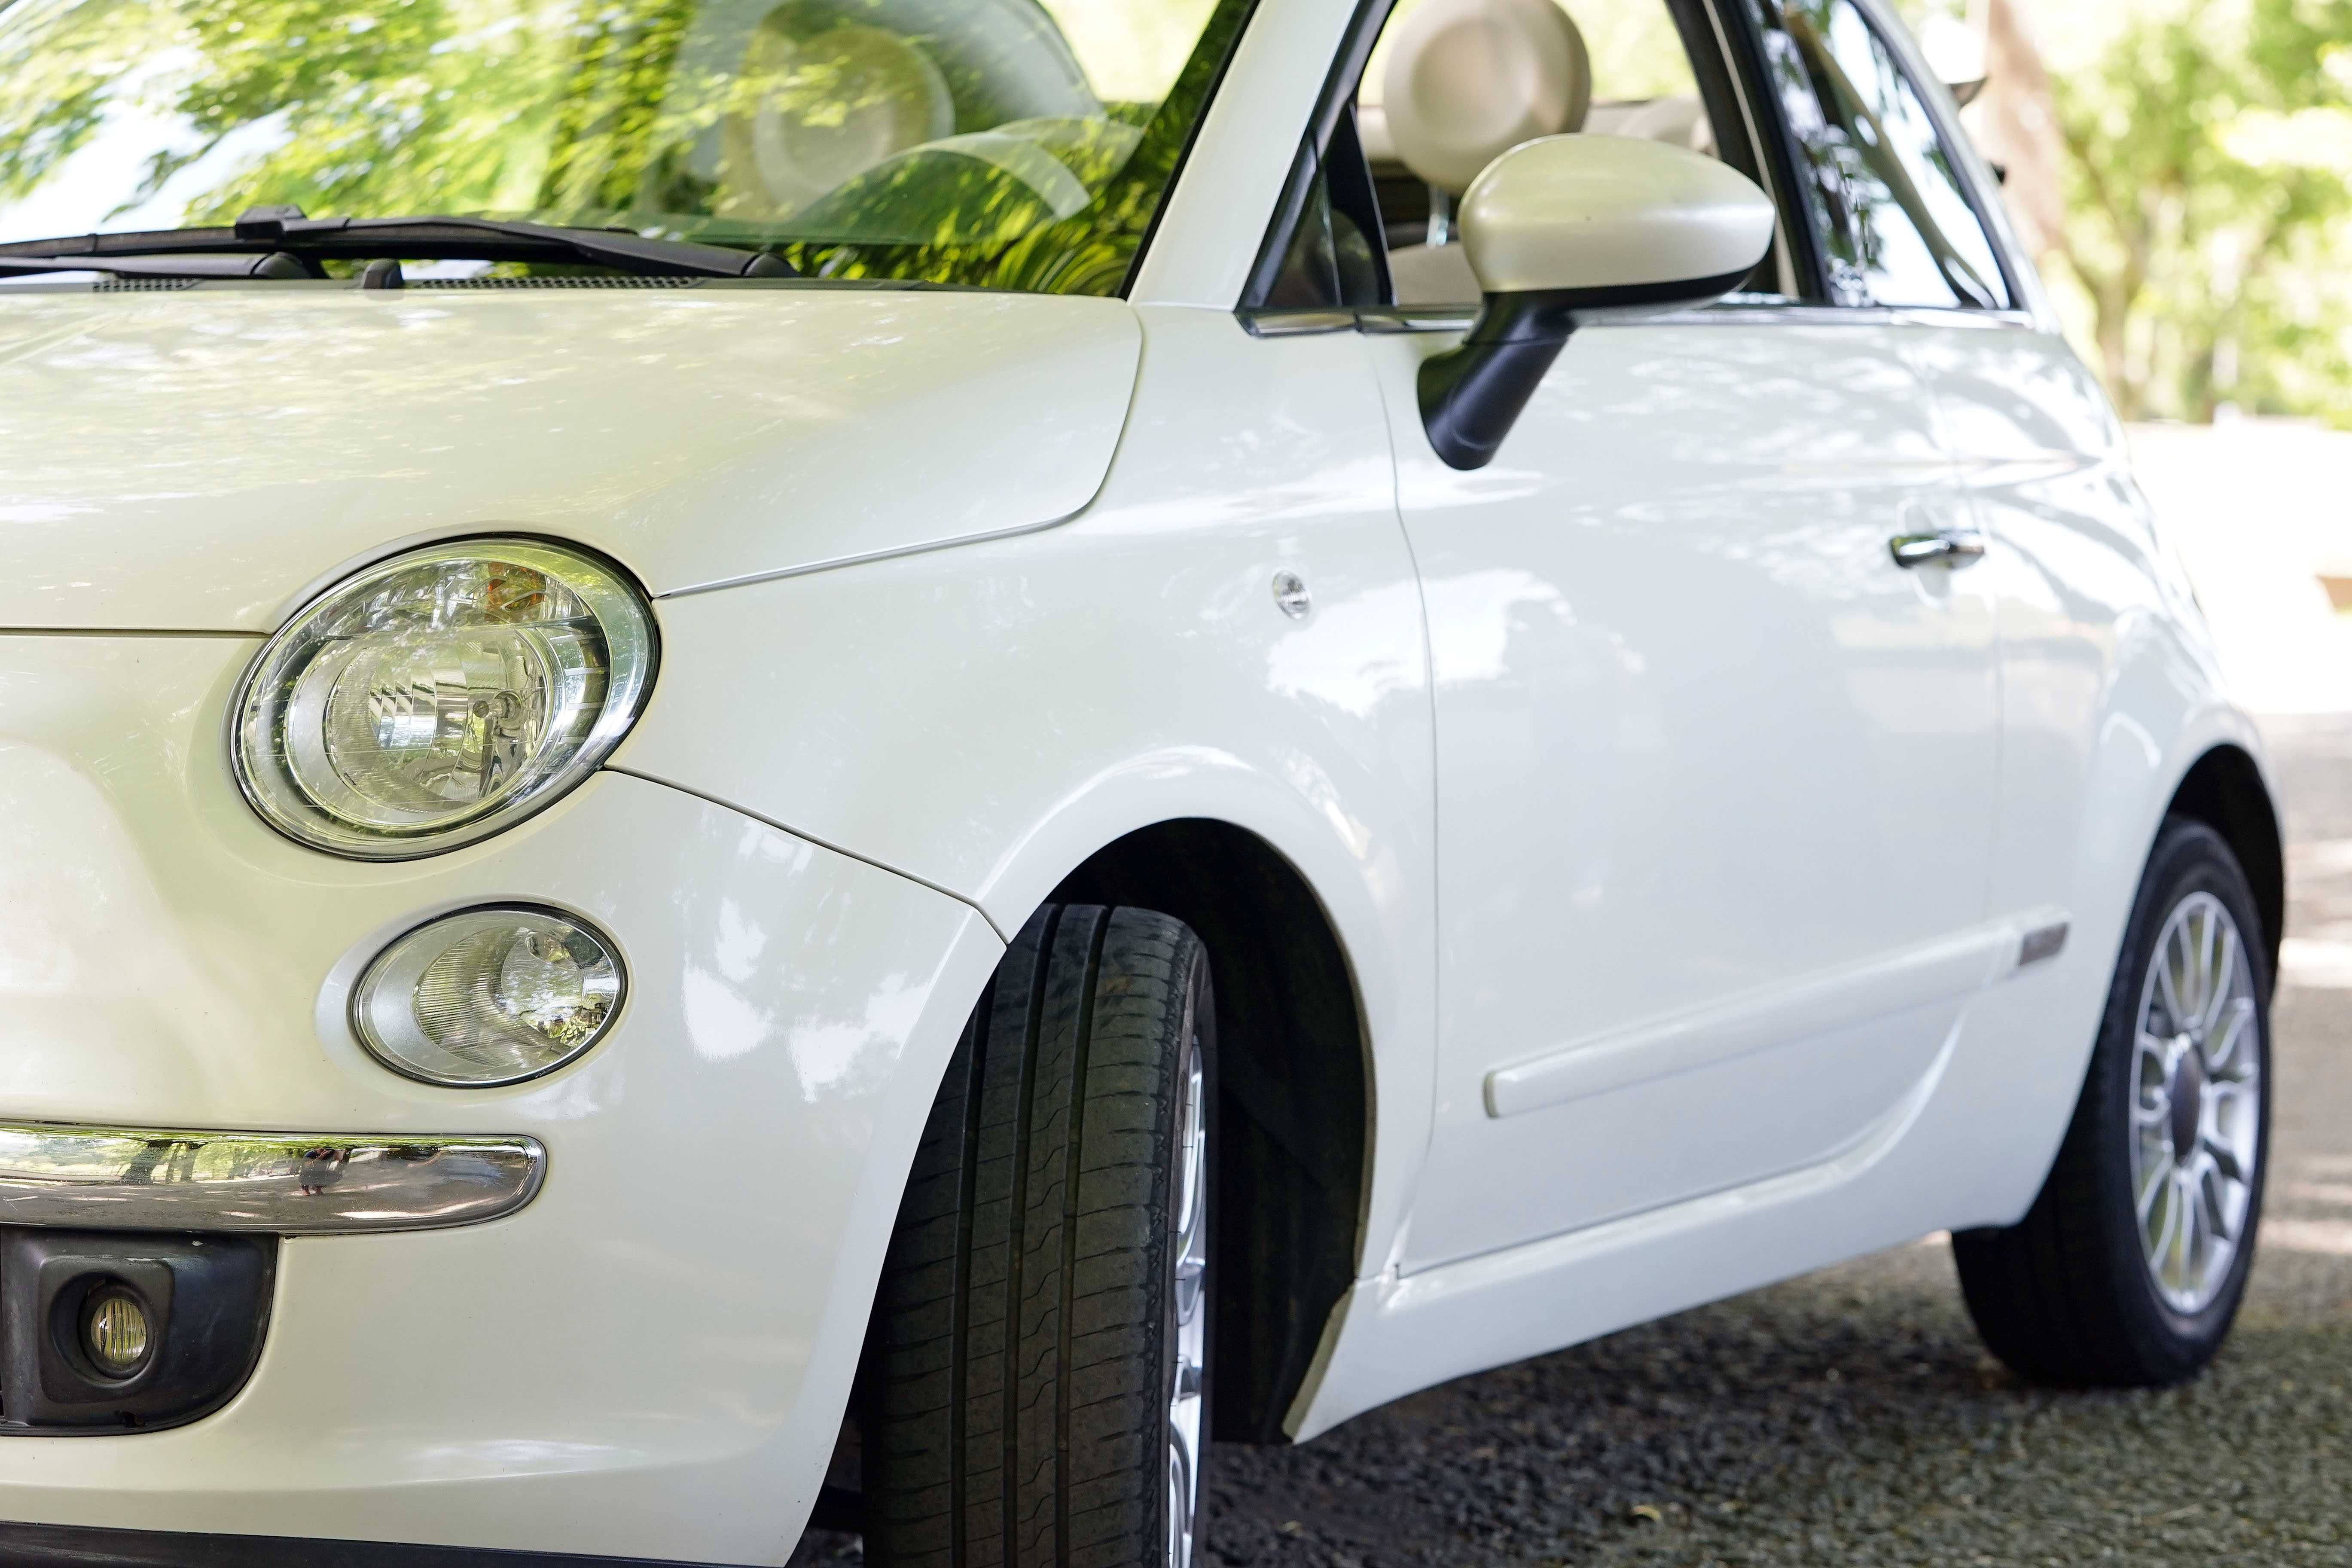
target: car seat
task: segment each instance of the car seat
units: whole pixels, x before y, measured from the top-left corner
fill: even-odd
[[[1419,179],[1430,185],[1439,213],[1464,193],[1493,159],[1528,140],[1581,130],[1591,103],[1591,72],[1585,43],[1574,22],[1551,0],[1427,0],[1400,26],[1386,68],[1379,140]],[[1478,299],[1480,290],[1462,248],[1433,223],[1432,242],[1401,247],[1389,256],[1400,303],[1456,302]]]

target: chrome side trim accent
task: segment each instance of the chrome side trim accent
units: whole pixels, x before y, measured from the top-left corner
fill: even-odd
[[[105,1229],[173,1229],[299,1236],[404,1231],[468,1225],[511,1214],[531,1201],[543,1183],[548,1155],[540,1141],[523,1136],[421,1137],[117,1129],[47,1123],[0,1123],[0,1224]]]

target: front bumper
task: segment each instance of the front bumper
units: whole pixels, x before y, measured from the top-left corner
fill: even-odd
[[[98,1437],[0,1436],[0,1519],[38,1525],[418,1543],[699,1562],[782,1562],[816,1494],[856,1363],[875,1274],[939,1070],[1002,945],[979,915],[948,897],[671,788],[609,772],[509,835],[431,859],[373,867],[332,859],[278,839],[247,810],[227,773],[219,720],[250,639],[5,636],[0,649],[0,1118],[11,1122],[529,1140],[545,1148],[545,1184],[528,1205],[483,1224],[381,1235],[282,1234],[268,1331],[250,1382],[218,1414],[171,1431]],[[489,901],[532,901],[583,913],[622,945],[634,986],[612,1035],[572,1068],[508,1089],[453,1090],[401,1079],[369,1059],[343,1022],[350,986],[380,944],[438,912]]]

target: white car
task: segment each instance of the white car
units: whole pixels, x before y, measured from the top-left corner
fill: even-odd
[[[2119,426],[2055,323],[1944,87],[1874,0],[15,0],[0,12],[0,1520],[10,1563],[782,1563],[810,1521],[861,1528],[872,1564],[1189,1563],[1207,1438],[1301,1443],[1386,1400],[1944,1228],[1990,1349],[2057,1384],[2166,1384],[2213,1355],[2244,1290],[2264,1175],[2269,989],[2283,912],[2279,813],[2183,574],[2130,478]]]

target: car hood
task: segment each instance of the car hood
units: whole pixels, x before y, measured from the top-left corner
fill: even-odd
[[[0,296],[0,629],[268,631],[326,581],[403,545],[471,532],[511,530],[569,539],[609,552],[659,595],[1042,525],[1081,510],[1101,485],[1125,418],[1141,346],[1134,314],[1119,300],[812,287],[366,291],[300,286]]]

